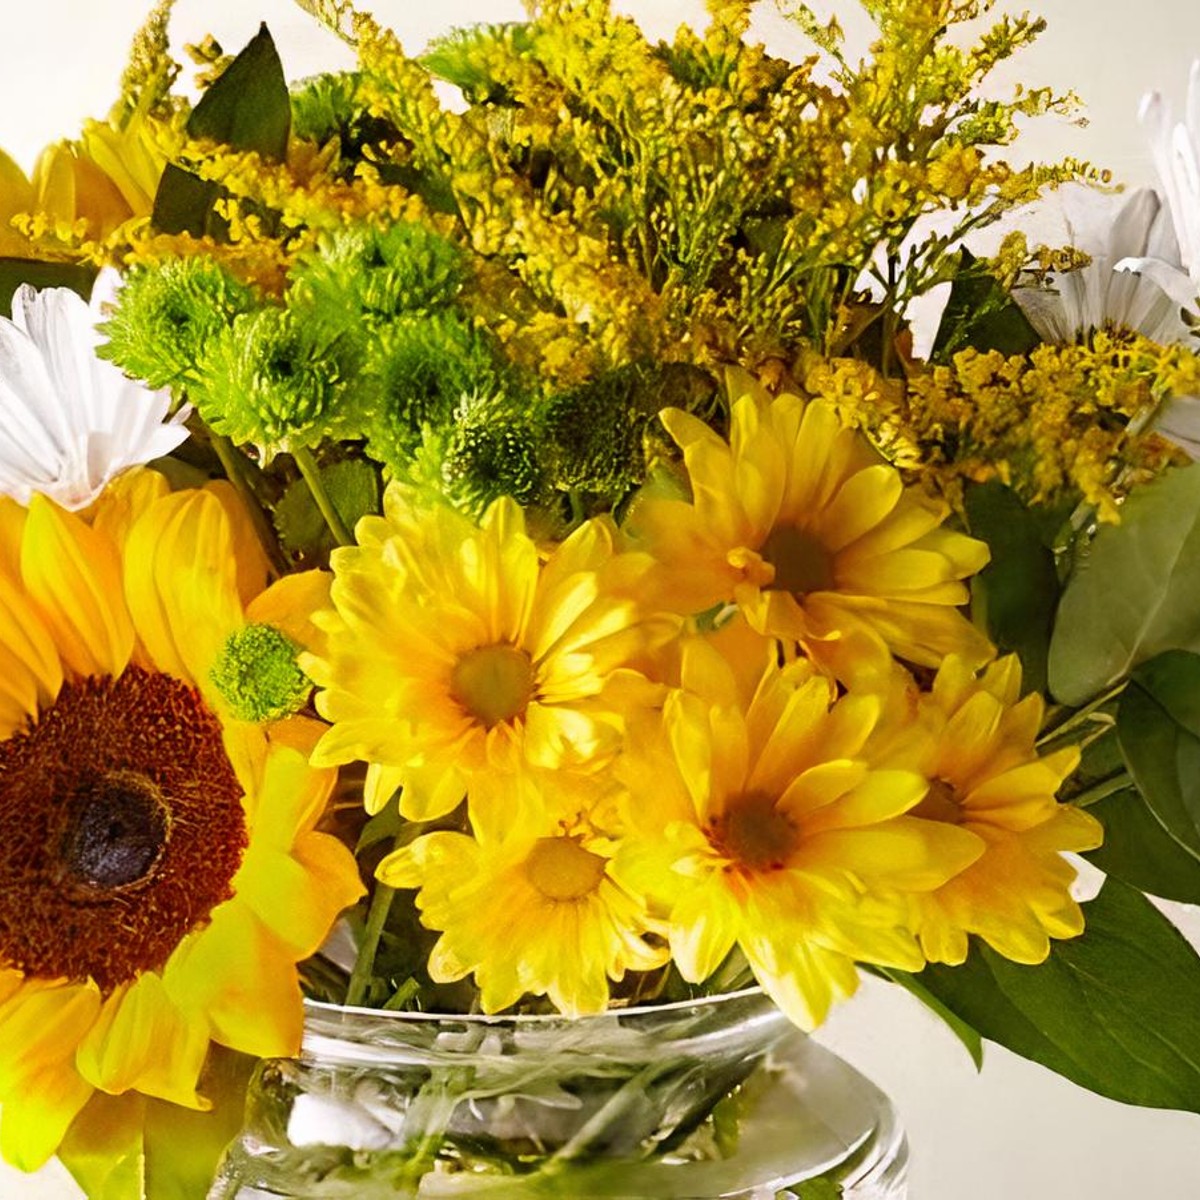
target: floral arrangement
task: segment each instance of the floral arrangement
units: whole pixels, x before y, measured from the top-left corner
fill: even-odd
[[[1117,195],[1106,173],[1078,161],[1015,168],[1002,158],[1024,118],[1075,112],[1076,99],[1040,87],[985,101],[978,84],[1043,29],[1036,18],[1002,17],[966,45],[958,31],[992,7],[986,0],[860,0],[878,34],[862,59],[803,3],[788,8],[812,49],[800,63],[772,57],[751,37],[749,0],[711,0],[709,27],[654,45],[603,0],[542,0],[524,23],[464,29],[413,57],[375,20],[340,0],[302,2],[358,55],[358,69],[290,83],[265,27],[238,55],[199,45],[200,99],[182,96],[161,2],[139,35],[112,115],[46,152],[31,179],[0,156],[0,284],[13,303],[0,348],[0,1151],[26,1170],[58,1153],[92,1196],[201,1196],[241,1118],[240,1098],[254,1061],[298,1054],[305,998],[388,1011],[593,1014],[758,987],[801,1029],[813,1030],[868,970],[906,988],[945,1019],[973,1054],[993,1039],[1109,1097],[1200,1112],[1200,960],[1146,895],[1200,903],[1200,665],[1197,297],[1200,131],[1148,103],[1165,191]],[[1093,223],[1072,245],[1037,245],[1024,218],[1059,188]],[[1107,874],[1098,896],[1080,903],[1072,854]],[[933,329],[915,319],[941,297]]]

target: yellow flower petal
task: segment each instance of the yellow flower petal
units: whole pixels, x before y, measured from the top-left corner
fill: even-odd
[[[133,625],[122,599],[120,558],[113,544],[73,514],[65,512],[38,494],[31,501],[22,544],[21,571],[29,596],[37,606],[55,640],[64,663],[78,676],[119,675],[129,661],[135,639]]]

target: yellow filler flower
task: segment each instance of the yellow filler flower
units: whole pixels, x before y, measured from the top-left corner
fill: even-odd
[[[207,676],[207,656],[243,618],[234,526],[217,494],[201,490],[163,496],[148,473],[99,501],[87,521],[36,495],[27,510],[0,503],[0,1151],[25,1170],[43,1164],[93,1094],[135,1092],[199,1109],[207,1105],[196,1086],[211,1041],[257,1056],[296,1053],[303,1014],[296,964],[319,948],[337,914],[362,893],[354,859],[334,838],[313,831],[333,786],[333,774],[310,769],[299,751],[272,741],[254,724],[227,721]]]
[[[367,788],[367,807],[377,809],[397,786],[402,786],[401,810],[409,819],[432,819],[457,807],[473,780],[484,774],[595,763],[615,748],[623,712],[647,681],[629,667],[652,634],[630,592],[644,556],[613,554],[611,525],[599,520],[586,523],[542,561],[517,504],[505,498],[492,504],[479,526],[449,507],[422,507],[394,484],[385,496],[385,515],[360,521],[357,545],[333,554],[332,607],[313,617],[327,637],[300,664],[319,687],[317,710],[332,723],[313,755],[318,766],[361,760],[374,766]]]
[[[877,769],[863,750],[882,708],[876,696],[850,694],[839,700],[831,683],[802,658],[780,668],[772,643],[735,635],[726,643],[693,639],[683,652],[683,689],[670,694],[659,730],[640,723],[616,769],[629,790],[628,825],[615,865],[617,877],[634,891],[645,890],[665,911],[672,956],[685,978],[696,983],[710,976],[737,945],[762,986],[795,1023],[809,1030],[822,1022],[833,1000],[851,995],[857,985],[856,960],[918,971],[924,962],[907,924],[909,895],[938,888],[980,855],[984,844],[970,832],[905,816],[922,800],[927,782],[914,772]],[[747,679],[742,654],[758,656],[751,695],[738,681]]]
[[[682,450],[692,489],[690,502],[646,493],[635,502],[626,527],[662,564],[661,577],[668,601],[685,612],[700,612],[722,603],[735,603],[758,632],[803,644],[807,653],[846,681],[887,670],[890,654],[923,666],[936,666],[950,652],[980,664],[994,653],[987,640],[957,609],[969,599],[963,580],[987,564],[985,544],[941,526],[948,509],[902,484],[900,474],[878,456],[860,434],[843,426],[831,404],[786,394],[771,399],[757,384],[735,401],[728,444],[701,421],[677,409],[665,409],[660,418]]]
[[[506,780],[480,780],[471,797],[473,836],[450,832],[429,833],[384,859],[378,870],[379,879],[394,887],[421,888],[416,901],[426,927],[443,931],[429,958],[429,973],[436,982],[453,982],[473,973],[485,1012],[500,1012],[527,995],[546,995],[562,1013],[571,1017],[604,1011],[609,1004],[609,980],[620,981],[627,971],[648,971],[663,965],[668,957],[663,940],[646,938],[657,928],[647,914],[644,900],[615,881],[609,868],[616,844],[605,827],[603,798],[587,794],[602,789],[597,780],[561,773],[526,773]],[[479,803],[483,791],[494,793]]]
[[[1042,697],[1033,693],[1020,700],[1021,674],[1019,660],[1012,655],[988,666],[979,679],[961,660],[950,657],[938,672],[931,691],[915,698],[915,718],[888,746],[881,744],[878,752],[892,765],[918,771],[930,781],[929,792],[912,815],[972,832],[987,846],[984,854],[965,871],[917,901],[917,931],[927,958],[957,966],[968,956],[968,934],[977,934],[1003,956],[1024,964],[1039,964],[1050,954],[1050,938],[1073,938],[1084,931],[1084,913],[1069,892],[1077,872],[1062,854],[1096,849],[1103,839],[1103,828],[1092,815],[1055,799],[1057,790],[1079,763],[1080,749],[1074,745],[1039,758],[1035,745],[1045,710]]]

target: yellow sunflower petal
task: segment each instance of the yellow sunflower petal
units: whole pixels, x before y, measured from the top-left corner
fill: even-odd
[[[27,1171],[40,1167],[53,1153],[74,1116],[81,1110],[93,1090],[72,1065],[76,1049],[96,1018],[101,1004],[99,992],[92,984],[24,984],[0,1006],[0,1153],[10,1162]]]
[[[304,1020],[298,978],[293,960],[247,906],[233,901],[216,908],[209,926],[178,949],[162,974],[170,997],[186,1014],[202,1014],[209,1024],[213,1039],[228,1047],[258,1057],[287,1057],[298,1053]]]
[[[77,676],[119,675],[128,662],[134,645],[134,627],[122,598],[120,558],[113,543],[74,515],[60,509],[40,494],[31,499],[21,550],[21,570],[29,596],[37,606],[58,647],[63,660]]]
[[[142,642],[156,667],[195,685],[204,693],[213,691],[207,675],[228,635],[243,625],[243,612],[237,584],[239,570],[226,511],[217,497],[201,490],[171,494],[151,506],[130,532],[125,562],[125,588]]]
[[[133,1089],[186,1107],[202,1109],[208,1105],[195,1091],[210,1043],[206,1023],[185,1017],[167,995],[161,976],[151,971],[107,998],[96,1022],[82,1041],[75,1061],[82,1075],[98,1089],[115,1095]]]

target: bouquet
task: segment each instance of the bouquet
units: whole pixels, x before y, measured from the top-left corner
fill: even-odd
[[[13,313],[0,332],[0,1151],[25,1170],[58,1154],[91,1196],[204,1196],[239,1128],[254,1063],[300,1053],[305,1010],[563,1018],[549,1027],[565,1045],[586,1019],[757,989],[797,1028],[813,1030],[867,970],[915,994],[978,1056],[989,1038],[1105,1095],[1136,1104],[1200,1110],[1200,960],[1147,896],[1200,903],[1200,466],[1200,362],[1192,348],[1200,294],[1199,129],[1147,104],[1164,190],[1120,194],[1105,171],[1075,160],[1016,168],[1003,158],[1023,119],[1076,111],[1076,99],[1041,87],[983,100],[978,85],[1044,28],[1037,18],[1002,17],[965,45],[959,27],[988,14],[989,0],[860,0],[877,33],[864,57],[802,2],[787,5],[812,52],[798,63],[771,56],[752,37],[750,0],[709,0],[709,26],[654,44],[603,0],[541,0],[525,22],[465,28],[416,55],[346,0],[300,0],[358,59],[357,69],[290,82],[266,27],[232,56],[210,39],[193,48],[200,98],[184,96],[162,0],[137,36],[115,109],[43,155],[32,178],[0,156],[0,284]],[[426,1136],[388,1161],[393,1194],[416,1194],[435,1177],[544,1169],[525,1139],[454,1141],[447,1113],[481,1095],[466,1068],[421,1086]],[[736,1140],[745,1073],[733,1072],[683,1130],[719,1159]],[[1031,241],[1029,217],[1057,194],[1076,214],[1071,245]],[[1107,876],[1093,900],[1075,898],[1077,854]],[[649,1135],[627,1152],[649,1159],[665,1149]]]

